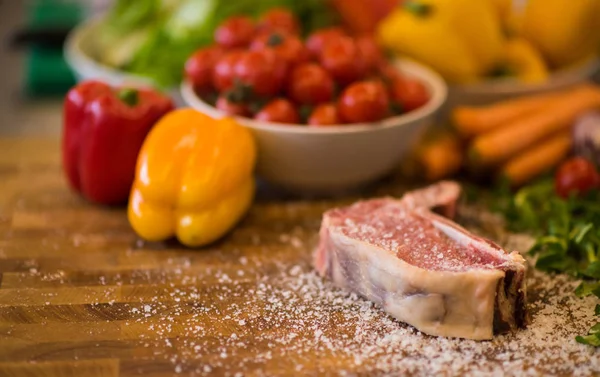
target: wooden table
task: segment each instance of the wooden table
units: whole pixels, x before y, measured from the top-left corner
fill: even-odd
[[[599,352],[574,344],[572,328],[560,338],[539,340],[541,345],[518,352],[519,344],[545,330],[539,326],[519,335],[499,337],[490,343],[442,339],[425,336],[408,326],[395,321],[364,300],[336,289],[316,276],[309,265],[322,211],[338,203],[332,201],[258,202],[243,221],[224,241],[202,250],[188,250],[174,243],[148,244],[138,239],[129,227],[124,208],[102,208],[85,202],[67,189],[60,167],[57,140],[0,140],[0,354],[0,376],[58,376],[283,375],[463,374],[505,371],[509,375],[527,369],[564,375],[600,371]],[[556,293],[562,304],[544,295],[553,290],[546,277],[531,285],[531,300],[543,314],[545,302],[558,305],[558,313],[543,318],[553,319],[572,310],[593,308],[593,302],[570,301]],[[531,352],[552,355],[564,348],[565,355],[536,364]],[[393,181],[375,193],[400,194],[402,187]],[[585,318],[575,329],[581,331],[587,324]],[[562,277],[562,285],[573,284]]]

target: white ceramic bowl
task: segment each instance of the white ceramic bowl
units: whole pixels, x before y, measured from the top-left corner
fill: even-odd
[[[155,83],[149,78],[116,69],[107,65],[102,64],[95,58],[98,54],[94,35],[100,24],[102,18],[95,18],[80,24],[70,32],[65,42],[64,49],[64,53],[65,59],[73,71],[76,78],[79,81],[94,79],[103,81],[111,85],[130,85],[140,87],[156,87]],[[167,93],[174,101],[179,106],[184,105],[178,88],[173,88]]]
[[[422,80],[431,94],[431,100],[422,107],[406,114],[390,118],[377,123],[345,125],[323,128],[261,122],[241,117],[236,117],[239,123],[251,129],[257,141],[259,154],[257,168],[257,173],[263,178],[273,184],[295,192],[328,193],[356,188],[384,176],[398,166],[422,131],[434,122],[436,113],[445,101],[447,93],[446,85],[438,74],[418,63],[407,60],[397,60],[396,65],[405,74]],[[223,118],[226,114],[201,100],[195,93],[189,83],[183,82],[181,88],[183,100],[190,106],[214,118]]]
[[[460,105],[484,105],[511,98],[558,90],[583,82],[592,78],[598,70],[600,66],[600,59],[592,59],[577,65],[554,72],[546,81],[538,83],[529,84],[520,82],[516,80],[502,80],[488,81],[466,85],[450,85],[449,90],[448,99],[445,108],[450,110],[453,106]]]

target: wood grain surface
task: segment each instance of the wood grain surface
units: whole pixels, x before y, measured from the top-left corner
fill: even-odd
[[[0,376],[61,376],[280,375],[326,375],[423,374],[433,358],[419,359],[419,351],[406,351],[407,364],[398,363],[392,369],[383,367],[385,344],[377,345],[387,331],[403,331],[414,339],[432,339],[390,319],[365,301],[334,289],[311,274],[310,259],[322,212],[329,207],[354,200],[350,198],[334,201],[259,201],[239,226],[221,242],[200,250],[186,249],[174,243],[147,244],[138,239],[129,227],[124,208],[102,208],[85,202],[67,188],[60,169],[59,146],[57,140],[36,140],[0,139],[0,327]],[[488,357],[502,367],[502,359],[493,359],[490,344],[479,354],[472,354],[477,344],[454,341],[435,345],[469,355],[479,364]],[[598,354],[582,348],[572,359],[590,371]],[[372,192],[399,195],[404,188],[396,182],[391,181]],[[354,339],[370,339],[375,336],[367,354]],[[464,371],[458,366],[435,374],[461,375]],[[557,374],[569,375],[576,370],[576,364],[557,370]]]

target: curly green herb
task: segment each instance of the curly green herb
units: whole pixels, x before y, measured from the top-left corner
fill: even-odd
[[[561,198],[555,194],[552,179],[547,179],[523,188],[513,195],[506,188],[502,189],[498,197],[496,209],[504,214],[512,231],[529,232],[536,236],[536,242],[528,252],[537,256],[536,269],[570,274],[582,280],[575,292],[578,297],[594,295],[600,299],[600,191],[595,190],[582,197]],[[586,335],[576,337],[577,342],[593,346],[600,346],[600,318],[598,323],[591,327]],[[595,315],[600,317],[600,303],[595,307]]]

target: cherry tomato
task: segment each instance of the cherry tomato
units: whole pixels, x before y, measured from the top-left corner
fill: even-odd
[[[212,85],[213,69],[217,62],[223,55],[225,53],[223,48],[219,46],[212,46],[198,50],[186,61],[184,70],[186,77],[197,91],[203,91],[211,88]]]
[[[300,27],[299,22],[295,15],[285,8],[273,8],[262,15],[259,21],[259,29],[271,31],[280,31],[294,35],[298,35],[300,31]]]
[[[286,66],[282,59],[271,49],[267,49],[259,51],[247,51],[243,52],[237,61],[235,67],[235,78],[242,84],[248,85],[252,90],[254,94],[261,96],[274,96],[281,90],[284,80],[286,72]]]
[[[588,160],[582,157],[573,157],[560,165],[555,175],[555,191],[561,197],[566,198],[572,193],[578,195],[583,195],[589,191],[600,187],[600,176],[594,165]]]
[[[363,62],[355,42],[351,37],[339,37],[328,42],[321,53],[320,60],[323,66],[336,81],[344,85],[360,79],[364,76],[365,72]]]
[[[256,30],[255,24],[250,18],[243,16],[237,16],[229,18],[219,25],[215,31],[214,36],[216,43],[226,48],[240,48],[248,46],[255,34]]]
[[[391,87],[392,99],[401,105],[404,111],[410,111],[421,107],[429,101],[429,93],[426,87],[421,81],[411,78],[404,77],[393,81]]]
[[[233,86],[235,75],[235,68],[238,61],[243,54],[243,51],[235,50],[224,54],[216,63],[213,69],[212,81],[214,88],[221,92],[228,90]]]
[[[324,68],[315,63],[305,63],[294,68],[289,78],[287,92],[291,99],[298,103],[305,104],[316,104],[330,101],[334,93],[334,83],[331,77]]]
[[[395,80],[403,79],[402,75],[396,67],[389,63],[384,61],[378,64],[377,70],[379,74],[383,80],[391,85]]]
[[[313,57],[318,58],[321,54],[324,47],[329,42],[338,38],[346,36],[346,34],[341,28],[333,27],[319,30],[314,32],[307,38],[306,43],[307,48]]]
[[[286,123],[296,124],[300,123],[300,118],[298,112],[292,103],[285,99],[278,98],[273,100],[265,105],[255,116],[254,119],[265,122]]]
[[[338,125],[342,123],[339,117],[337,109],[335,104],[328,103],[326,104],[322,104],[314,108],[314,109],[308,119],[307,124],[314,126],[327,126]]]
[[[389,99],[385,88],[381,82],[373,81],[363,81],[352,84],[344,90],[338,101],[337,109],[340,117],[344,122],[348,123],[371,122],[383,119],[389,113]]]
[[[250,111],[246,105],[242,103],[237,103],[231,100],[228,94],[223,94],[218,97],[216,104],[216,108],[227,113],[231,115],[246,116],[250,115]]]
[[[258,51],[269,48],[273,49],[286,63],[292,66],[309,60],[309,55],[308,51],[299,38],[295,36],[278,32],[273,32],[260,35],[252,41],[250,48],[251,50]]]
[[[381,50],[372,36],[368,35],[364,35],[356,38],[356,45],[358,49],[360,55],[363,61],[364,67],[366,71],[370,72],[376,69],[383,60],[384,62],[383,54]]]

